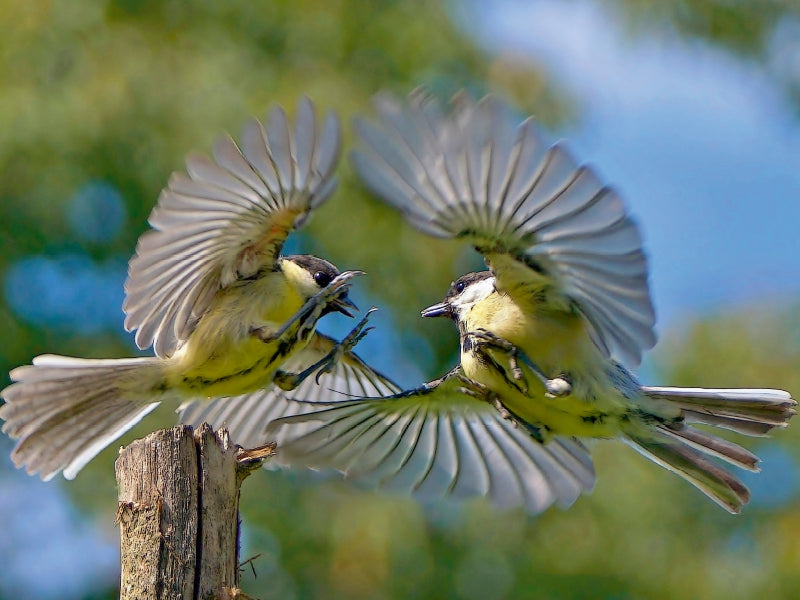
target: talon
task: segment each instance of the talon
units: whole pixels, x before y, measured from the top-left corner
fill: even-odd
[[[513,379],[517,382],[516,386],[523,394],[527,394],[529,388],[528,387],[527,381],[517,359],[517,354],[515,350],[509,354],[509,363]]]
[[[499,412],[503,419],[509,420],[513,421],[511,412],[505,407],[499,399],[495,399],[493,403],[495,408]]]
[[[372,307],[366,313],[359,323],[352,329],[348,335],[331,350],[327,356],[311,367],[311,369],[316,369],[315,382],[319,385],[319,379],[323,374],[332,372],[339,360],[340,356],[352,350],[374,327],[365,327],[371,314],[377,310],[377,307]]]
[[[365,327],[371,314],[378,309],[375,307],[371,307],[365,314],[361,320],[349,333],[340,344],[340,346],[345,347],[347,351],[351,349],[371,330],[375,328],[371,326],[365,329]]]

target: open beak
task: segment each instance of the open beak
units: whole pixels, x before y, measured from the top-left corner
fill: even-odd
[[[350,300],[346,295],[344,295],[329,303],[329,308],[333,311],[339,312],[351,318],[355,317],[350,310],[358,312],[358,308],[355,303]]]
[[[426,308],[421,311],[421,317],[430,317],[451,316],[452,313],[450,304],[446,302],[443,302],[438,304],[433,305]]]

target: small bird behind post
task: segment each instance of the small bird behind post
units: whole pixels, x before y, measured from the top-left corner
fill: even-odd
[[[615,191],[603,184],[591,168],[579,165],[561,143],[548,147],[531,118],[515,128],[509,107],[493,96],[475,103],[465,92],[456,96],[448,113],[424,93],[416,92],[405,102],[385,93],[375,97],[378,123],[358,119],[356,127],[363,145],[352,156],[356,172],[378,197],[398,210],[416,228],[433,236],[467,240],[483,255],[489,270],[459,277],[442,301],[422,311],[422,316],[452,318],[460,333],[460,364],[442,379],[400,394],[335,402],[320,410],[272,422],[274,432],[303,427],[305,432],[277,451],[280,462],[338,469],[351,478],[427,496],[487,496],[501,506],[523,505],[534,514],[554,503],[567,507],[594,484],[595,472],[583,439],[618,438],[689,482],[729,512],[739,512],[750,496],[748,489],[715,459],[746,470],[758,470],[758,458],[743,447],[693,426],[710,425],[757,437],[788,424],[797,404],[786,391],[770,389],[709,389],[640,386],[629,370],[656,341],[646,261],[638,228]]]
[[[304,408],[285,402],[282,391],[304,386],[306,395],[319,385],[348,392],[355,386],[386,394],[398,389],[362,362],[351,350],[366,331],[366,316],[341,343],[315,332],[318,319],[333,310],[351,316],[355,306],[346,295],[352,279],[361,271],[341,271],[328,261],[311,255],[280,255],[284,242],[334,192],[341,141],[339,122],[333,113],[320,123],[308,98],[300,100],[293,129],[282,107],[273,107],[264,123],[253,118],[245,124],[239,146],[227,135],[215,142],[212,159],[194,154],[187,157],[185,173],[174,173],[148,220],[153,229],[141,235],[130,263],[124,305],[126,330],[134,331],[138,348],[154,348],[154,358],[89,359],[44,355],[11,372],[12,384],[0,392],[5,402],[1,408],[2,431],[18,441],[11,455],[15,463],[47,480],[61,471],[70,479],[97,454],[163,401],[183,402],[182,422],[197,425],[206,420],[215,427],[226,426],[236,444],[255,447],[268,441],[263,432],[269,419]],[[220,398],[205,408],[208,398]]]

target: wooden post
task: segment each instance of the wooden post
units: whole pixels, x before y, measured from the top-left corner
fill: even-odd
[[[231,444],[226,429],[215,433],[204,423],[195,433],[189,425],[158,431],[132,443],[122,451],[116,463],[119,503],[117,516],[121,537],[121,600],[187,600],[232,599],[241,597],[238,587],[238,506],[240,485],[248,474],[274,452],[274,444],[245,452]]]

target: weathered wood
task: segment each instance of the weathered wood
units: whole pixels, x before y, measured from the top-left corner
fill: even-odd
[[[238,585],[238,509],[240,485],[249,473],[274,452],[274,444],[245,452],[231,444],[226,430],[215,433],[205,423],[195,433],[188,425],[160,431],[134,442],[122,451],[116,463],[116,472],[119,491],[118,519],[121,538],[121,600],[202,600],[242,597]]]
[[[205,424],[195,434],[198,444],[201,469],[199,477],[200,511],[198,592],[196,598],[203,599],[220,597],[223,589],[232,589],[238,586],[238,526],[239,482],[237,478],[236,451],[230,442],[227,430],[221,430],[218,436]]]
[[[117,477],[119,506],[118,513],[121,535],[121,600],[156,600],[179,599],[190,600],[194,598],[198,521],[198,459],[192,429],[186,425],[167,430],[157,431],[140,440],[135,441],[122,451],[115,465]]]

